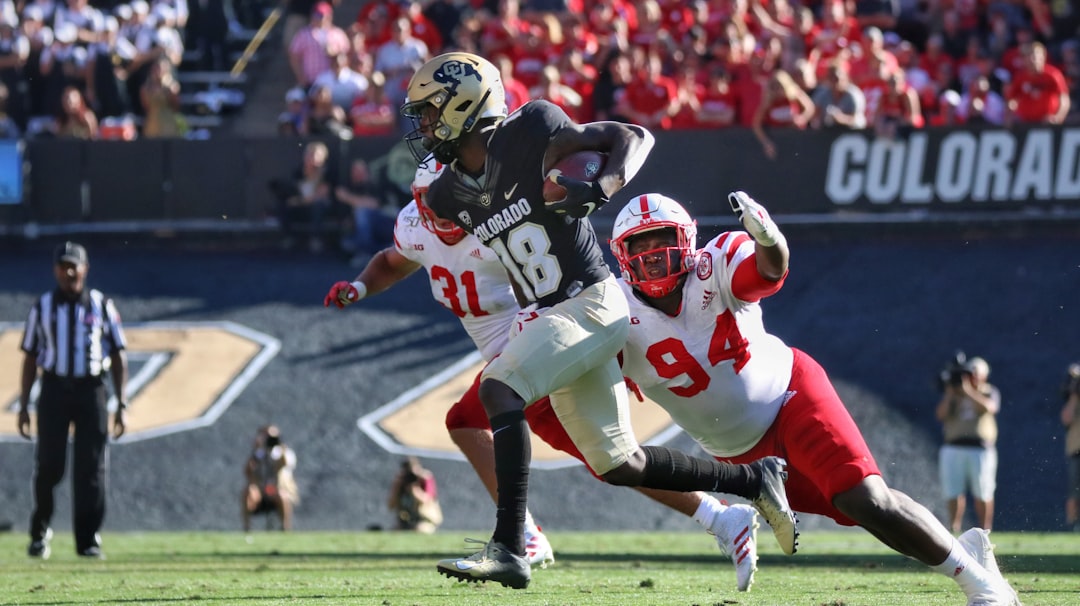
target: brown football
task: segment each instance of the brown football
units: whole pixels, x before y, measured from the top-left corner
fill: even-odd
[[[560,175],[576,180],[588,182],[594,182],[604,168],[607,158],[607,154],[596,151],[579,151],[571,154],[558,161],[548,173],[543,186],[543,197],[546,202],[560,201],[566,197],[566,189],[556,183],[555,178]]]

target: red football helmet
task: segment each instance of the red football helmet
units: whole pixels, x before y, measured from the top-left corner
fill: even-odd
[[[467,234],[464,230],[449,220],[440,218],[426,204],[424,199],[430,186],[442,172],[444,168],[443,164],[436,162],[434,158],[429,157],[418,166],[412,185],[412,190],[422,225],[447,245],[453,245],[461,241]]]
[[[696,222],[678,202],[661,194],[652,193],[635,197],[620,211],[615,220],[610,246],[626,282],[646,296],[654,298],[666,296],[675,290],[681,276],[689,272],[696,264]],[[646,232],[660,229],[673,229],[677,234],[677,246],[654,249],[631,256],[628,242],[634,237]],[[664,276],[648,280],[645,270],[645,257],[659,255],[666,260],[667,270]]]

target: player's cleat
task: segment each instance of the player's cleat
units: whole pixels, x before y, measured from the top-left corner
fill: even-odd
[[[756,511],[748,505],[735,505],[714,516],[708,531],[713,534],[721,551],[730,556],[737,572],[737,587],[739,591],[749,591],[757,568],[756,532],[759,525]]]
[[[1015,592],[1007,582],[999,576],[994,578],[991,582],[982,587],[973,595],[968,596],[968,606],[1022,606]]]
[[[539,526],[532,524],[526,524],[524,533],[524,537],[526,542],[526,559],[529,564],[534,567],[546,568],[550,564],[554,562],[554,557],[551,545]]]
[[[963,548],[984,568],[996,576],[1000,576],[1000,570],[997,564],[993,551],[993,546],[989,539],[989,531],[979,528],[974,527],[959,535],[958,540]]]
[[[797,518],[789,505],[784,484],[787,478],[786,461],[778,457],[765,457],[750,464],[758,468],[761,476],[761,486],[759,496],[752,500],[753,505],[771,527],[778,543],[784,553],[788,555],[794,554],[797,549],[799,533],[797,526]]]
[[[1012,601],[1001,602],[1012,606],[1020,606],[1020,601],[1018,596],[1006,579],[1002,576],[993,551],[994,547],[989,538],[989,531],[973,527],[960,535],[957,540],[965,550],[985,569],[997,580],[1008,588],[1008,596]],[[999,603],[991,601],[986,603],[993,604]]]
[[[446,576],[470,582],[493,581],[514,589],[522,589],[527,587],[531,579],[531,568],[526,559],[511,552],[501,543],[488,541],[481,550],[465,558],[453,558],[440,561],[437,566],[437,571]],[[483,543],[473,539],[465,539],[469,543]]]
[[[40,539],[32,541],[28,547],[27,552],[28,556],[43,559],[48,559],[51,553],[50,542],[53,534],[51,528],[47,528],[44,536]]]

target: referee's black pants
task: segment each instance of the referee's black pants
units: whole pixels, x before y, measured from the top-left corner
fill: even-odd
[[[69,427],[74,425],[74,444],[72,478],[73,522],[76,550],[81,551],[98,544],[97,534],[103,522],[105,510],[106,468],[106,450],[108,438],[107,392],[101,378],[69,379],[46,374],[42,378],[40,395],[37,406],[38,437],[34,481],[35,506],[31,519],[30,533],[33,540],[42,538],[50,524],[54,509],[54,489],[64,477],[66,463]]]

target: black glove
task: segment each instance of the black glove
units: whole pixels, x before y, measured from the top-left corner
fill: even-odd
[[[556,179],[556,183],[567,190],[567,194],[561,201],[546,202],[546,208],[560,214],[565,214],[577,219],[584,218],[608,202],[609,199],[597,181],[591,183],[572,179],[559,175]]]

